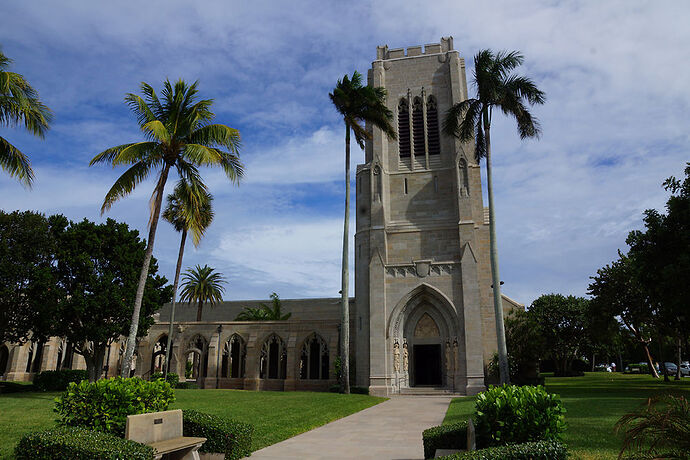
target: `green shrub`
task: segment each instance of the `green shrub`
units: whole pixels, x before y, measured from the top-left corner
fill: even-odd
[[[437,426],[428,429],[422,432],[422,436],[424,448],[424,458],[429,459],[434,458],[436,449],[467,449],[467,422],[459,422],[459,423]]]
[[[197,389],[200,387],[194,382],[180,382],[174,387],[177,389]]]
[[[565,429],[564,414],[565,410],[557,394],[549,394],[542,386],[524,386],[505,385],[497,387],[491,386],[490,389],[477,395],[475,407],[475,414],[477,445],[485,447],[544,440],[559,440],[561,432]]]
[[[166,410],[169,404],[174,401],[174,394],[169,384],[161,380],[149,382],[138,378],[127,378],[115,377],[108,379],[103,379],[92,383],[85,381],[70,384],[67,391],[56,399],[56,405],[54,409],[59,415],[59,422],[64,425],[79,426],[124,436],[127,415],[139,414]]]
[[[251,452],[252,437],[254,429],[252,425],[193,410],[183,410],[183,436],[202,437],[208,439],[201,447],[200,452],[217,453],[225,453],[225,460],[236,460],[249,456]]]
[[[369,395],[369,389],[368,387],[364,387],[354,386],[350,388],[350,393],[353,394],[362,394]]]
[[[20,440],[15,449],[14,453],[17,460],[48,460],[59,459],[82,460],[113,460],[118,459],[147,460],[155,458],[153,448],[136,442],[123,439],[113,435],[76,427],[62,427],[58,426],[44,431],[25,434]]]
[[[564,445],[554,441],[539,441],[511,445],[494,447],[454,454],[449,456],[438,457],[439,460],[567,460],[568,456],[567,449]]]
[[[161,372],[157,372],[152,374],[151,375],[150,380],[165,380],[170,384],[172,388],[176,388],[179,382],[179,376],[174,373],[168,373],[167,377],[164,377],[164,374]]]
[[[69,384],[73,382],[77,383],[83,380],[88,380],[88,374],[86,370],[61,369],[63,370],[52,370],[39,372],[34,378],[33,383],[37,391],[62,391],[66,390]]]

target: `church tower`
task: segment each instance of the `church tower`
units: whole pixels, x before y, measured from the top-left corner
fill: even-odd
[[[433,44],[393,49],[377,47],[377,57],[368,73],[368,84],[387,89],[387,107],[394,113],[394,126],[399,139],[389,139],[377,128],[369,126],[373,136],[366,144],[365,163],[357,166],[356,183],[355,289],[356,303],[352,325],[356,351],[356,384],[369,387],[372,394],[385,395],[415,391],[414,387],[436,387],[460,393],[474,394],[485,389],[485,369],[496,347],[488,251],[488,227],[482,202],[480,169],[475,160],[473,144],[461,142],[442,133],[443,118],[450,106],[468,98],[464,59],[453,48],[452,36]]]

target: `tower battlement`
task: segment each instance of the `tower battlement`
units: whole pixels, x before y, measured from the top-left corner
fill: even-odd
[[[377,60],[387,60],[418,56],[444,53],[453,50],[453,39],[452,35],[447,37],[442,37],[440,43],[436,43],[412,46],[405,48],[399,48],[389,49],[387,45],[377,46]]]

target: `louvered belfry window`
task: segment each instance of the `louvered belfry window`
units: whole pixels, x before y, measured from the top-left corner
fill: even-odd
[[[399,150],[400,157],[410,157],[411,153],[410,141],[409,118],[408,104],[405,98],[400,100],[398,107],[398,128]]]
[[[433,96],[429,96],[427,104],[427,125],[428,147],[428,151],[429,155],[438,155],[440,152],[440,146],[439,131],[438,116],[436,100]]]
[[[422,100],[418,97],[415,97],[413,107],[413,139],[415,156],[424,156],[425,152],[424,125]]]

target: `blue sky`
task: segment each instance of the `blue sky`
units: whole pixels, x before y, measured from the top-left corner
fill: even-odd
[[[200,81],[201,96],[215,99],[216,120],[241,130],[247,175],[241,187],[231,187],[218,171],[203,172],[215,197],[216,220],[198,249],[188,246],[184,266],[207,263],[228,276],[226,299],[265,298],[275,290],[283,297],[338,296],[343,199],[343,127],[327,96],[342,74],[369,69],[377,44],[399,47],[438,42],[441,36],[453,35],[455,47],[467,59],[469,79],[474,53],[481,48],[521,50],[527,58],[523,69],[547,94],[547,104],[534,110],[544,126],[542,140],[521,142],[512,121],[497,117],[492,128],[501,274],[506,294],[526,304],[545,292],[585,295],[589,276],[616,256],[629,230],[640,227],[643,209],[663,207],[667,195],[660,185],[670,175],[681,176],[689,152],[690,76],[690,5],[686,2],[584,2],[536,1],[502,2],[381,2],[253,2],[201,1],[94,2],[64,1],[4,2],[0,7],[0,46],[15,61],[12,69],[28,78],[55,114],[53,127],[43,142],[17,129],[2,128],[2,135],[31,156],[37,178],[33,190],[26,190],[4,174],[0,175],[0,209],[29,209],[100,221],[110,216],[146,233],[148,199],[154,185],[145,183],[101,218],[99,210],[105,193],[121,171],[102,166],[88,168],[88,160],[105,148],[142,138],[134,118],[122,101],[126,92],[137,92],[142,80],[159,89],[164,78]],[[179,241],[171,226],[161,223],[154,252],[165,275],[172,279]],[[356,150],[352,164],[363,162],[363,154]]]

